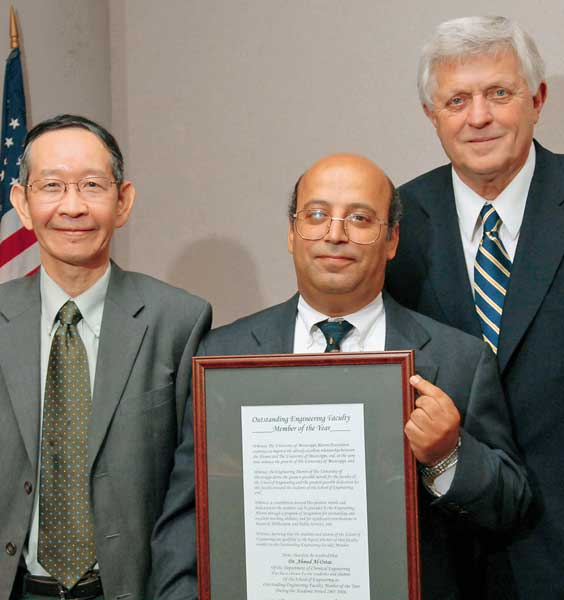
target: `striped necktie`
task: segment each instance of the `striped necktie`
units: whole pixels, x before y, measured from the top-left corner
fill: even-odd
[[[334,321],[325,320],[316,324],[319,329],[321,330],[325,337],[327,344],[324,352],[340,352],[340,345],[342,340],[345,336],[354,326],[346,320]]]
[[[480,321],[484,340],[489,344],[493,351],[497,354],[500,328],[504,302],[509,283],[510,273],[512,263],[498,235],[501,220],[491,204],[485,203],[480,213],[483,225],[483,236],[479,246],[474,265],[474,290],[476,308]]]

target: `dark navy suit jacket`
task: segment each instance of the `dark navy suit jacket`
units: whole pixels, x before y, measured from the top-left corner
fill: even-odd
[[[564,599],[564,430],[564,156],[551,153],[536,143],[536,165],[527,201],[502,317],[498,356],[499,368],[517,443],[526,463],[536,500],[527,528],[514,538],[509,548],[509,556],[517,588],[516,597],[525,600],[536,598],[548,600]],[[481,332],[466,268],[455,206],[450,165],[446,165],[412,180],[400,188],[405,214],[400,230],[400,242],[396,258],[388,264],[386,286],[399,303],[480,338]]]

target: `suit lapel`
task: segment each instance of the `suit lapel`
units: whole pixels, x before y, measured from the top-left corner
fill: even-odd
[[[416,372],[434,384],[438,373],[438,366],[431,361],[424,351],[425,347],[430,340],[430,334],[412,317],[410,312],[392,299],[387,293],[383,292],[386,322],[386,329],[385,350],[415,350]]]
[[[429,277],[439,303],[450,325],[481,337],[481,330],[474,303],[473,294],[468,276],[464,255],[452,183],[451,167],[447,166],[440,170],[442,180],[438,186],[439,192],[436,197],[425,197],[420,204],[429,217],[432,233],[430,246],[428,250],[428,261]]]
[[[536,144],[537,158],[535,170],[528,197],[510,280],[509,288],[504,306],[499,344],[498,360],[502,373],[516,348],[538,310],[553,280],[556,271],[563,258],[564,250],[564,190],[563,177],[560,164],[554,155]]]
[[[258,352],[265,354],[273,353],[277,354],[282,353],[293,353],[295,324],[299,295],[296,294],[286,302],[268,311],[268,317],[262,322],[258,324],[252,329],[251,334],[258,345]]]
[[[114,413],[122,396],[147,328],[146,321],[139,315],[145,306],[136,289],[130,282],[126,274],[113,263],[111,277],[105,302],[101,328],[93,396],[93,407],[88,448],[89,466],[92,466],[102,444]]]
[[[38,456],[40,407],[40,320],[41,310],[39,286],[39,274],[24,280],[13,292],[8,301],[3,303],[0,312],[8,322],[0,328],[0,366],[7,388],[9,396],[31,465],[36,469]]]

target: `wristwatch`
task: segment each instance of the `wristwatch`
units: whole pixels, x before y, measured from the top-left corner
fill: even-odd
[[[432,487],[433,481],[440,475],[447,471],[451,467],[457,464],[458,458],[458,451],[461,444],[461,440],[459,436],[457,444],[453,451],[447,456],[436,464],[431,466],[421,465],[419,468],[421,476],[424,482],[428,487]]]

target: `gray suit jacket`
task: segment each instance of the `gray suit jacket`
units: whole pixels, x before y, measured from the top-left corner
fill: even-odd
[[[385,295],[386,323],[386,349],[415,349],[416,371],[440,387],[453,398],[462,416],[463,427],[459,461],[453,483],[448,493],[438,500],[420,488],[420,513],[423,589],[425,597],[433,600],[464,598],[461,590],[467,589],[469,598],[474,575],[468,567],[468,557],[473,551],[473,535],[477,530],[497,531],[509,529],[524,515],[530,500],[530,491],[511,436],[511,429],[493,355],[485,344],[470,336],[403,308]],[[194,558],[187,541],[194,538],[194,503],[191,425],[187,419],[184,441],[176,452],[174,469],[162,516],[157,525],[153,541],[155,600],[190,600],[196,598]],[[292,353],[297,300],[295,296],[288,301],[215,330],[204,339],[198,351],[200,355]]]
[[[93,397],[93,409],[88,445],[91,491],[97,554],[106,599],[143,600],[150,569],[150,534],[162,507],[189,388],[192,358],[202,335],[210,328],[211,308],[205,301],[144,275],[122,271],[113,265],[103,313]],[[0,599],[9,597],[29,529],[37,479],[40,417],[40,301],[39,279],[38,275],[0,285],[0,437],[2,448],[0,467]]]

